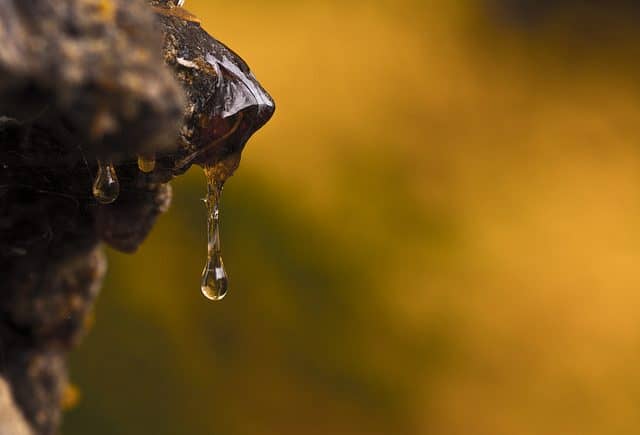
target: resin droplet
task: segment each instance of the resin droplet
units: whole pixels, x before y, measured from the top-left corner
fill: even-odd
[[[93,186],[92,192],[97,201],[103,204],[109,204],[114,202],[117,198],[119,194],[119,184],[114,166],[112,162],[105,163],[98,159],[98,171]]]
[[[178,0],[177,6],[178,5],[179,7],[183,7],[185,2],[185,0]]]
[[[145,173],[150,173],[155,169],[156,163],[155,156],[152,152],[151,154],[142,154],[138,156],[138,166],[140,170]]]
[[[222,190],[222,182],[215,176],[211,168],[205,168],[205,173],[207,177],[207,196],[204,201],[207,208],[207,223],[208,243],[207,262],[202,274],[201,290],[204,296],[211,300],[217,301],[224,298],[228,289],[228,278],[224,266],[221,254],[221,248],[219,232],[219,203]]]

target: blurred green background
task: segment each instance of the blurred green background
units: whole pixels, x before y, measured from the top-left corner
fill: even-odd
[[[639,47],[632,2],[541,2],[493,1],[392,1],[222,2],[187,0],[187,8],[202,18],[204,27],[242,55],[279,105],[275,117],[246,147],[241,168],[226,186],[222,209],[222,241],[232,289],[224,302],[211,303],[200,295],[199,282],[206,251],[203,172],[197,167],[173,183],[175,200],[136,256],[109,252],[110,269],[97,309],[93,332],[72,356],[71,375],[80,392],[80,403],[65,415],[64,435],[210,434],[229,435],[349,434],[438,435],[634,434],[640,432],[640,149]]]

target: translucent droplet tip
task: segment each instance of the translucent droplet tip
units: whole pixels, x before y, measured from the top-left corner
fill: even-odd
[[[92,193],[97,201],[102,204],[112,204],[118,197],[120,188],[114,166],[111,162],[103,163],[105,162],[98,161],[98,172],[92,188]]]
[[[224,294],[217,294],[213,292],[209,289],[204,289],[203,287],[202,292],[202,293],[204,297],[211,301],[216,301],[214,302],[220,301],[224,299],[226,295],[226,291]]]

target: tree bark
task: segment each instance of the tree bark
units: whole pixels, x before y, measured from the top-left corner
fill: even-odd
[[[56,433],[61,419],[61,405],[67,384],[66,355],[82,338],[106,268],[101,241],[125,252],[135,252],[171,199],[170,180],[195,164],[221,167],[222,178],[232,174],[247,139],[271,117],[275,106],[241,59],[203,31],[197,19],[170,0],[83,0],[0,0],[0,209],[0,435],[47,435]],[[119,198],[109,205],[95,200],[92,187],[99,168],[98,160],[112,162],[120,184]],[[155,168],[146,174],[139,169],[136,158],[155,156]],[[233,132],[228,125],[231,119],[235,123]]]

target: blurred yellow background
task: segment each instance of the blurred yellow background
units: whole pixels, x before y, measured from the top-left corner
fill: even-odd
[[[174,203],[135,257],[109,251],[110,269],[97,309],[94,331],[72,356],[72,380],[82,393],[78,406],[66,414],[64,435],[204,434],[237,435],[445,435],[634,434],[640,432],[640,143],[639,46],[632,13],[619,2],[586,2],[533,18],[525,8],[520,15],[489,1],[394,1],[222,2],[187,0],[187,8],[202,18],[204,27],[243,56],[278,105],[276,116],[247,145],[240,170],[227,184],[222,206],[222,239],[231,292],[222,303],[210,303],[201,296],[198,284],[206,253],[204,178],[198,167],[174,182]]]

